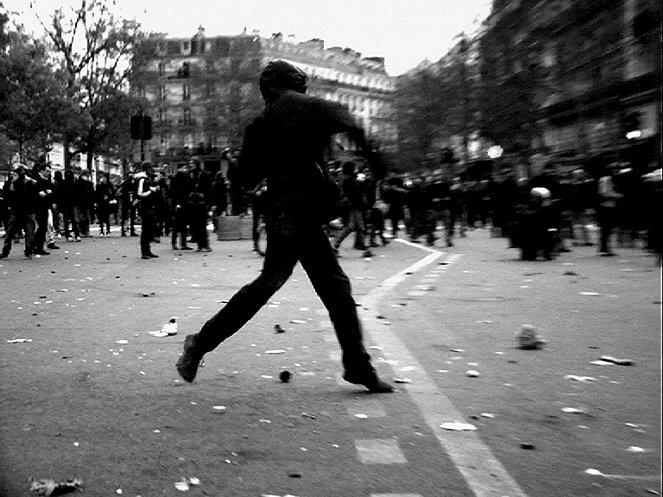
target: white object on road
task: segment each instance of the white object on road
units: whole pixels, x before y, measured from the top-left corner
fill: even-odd
[[[163,325],[162,329],[159,331],[153,331],[149,332],[152,336],[159,337],[164,337],[176,335],[178,331],[178,326],[175,318],[171,318],[167,323]]]
[[[446,430],[455,431],[472,431],[477,430],[476,426],[468,423],[456,422],[448,422],[440,425],[440,427]]]
[[[546,341],[540,335],[537,329],[533,325],[527,324],[523,324],[516,337],[518,347],[522,349],[532,350],[541,348]]]
[[[564,379],[570,379],[572,380],[581,382],[596,381],[595,377],[573,375],[569,374],[570,375],[565,375]]]

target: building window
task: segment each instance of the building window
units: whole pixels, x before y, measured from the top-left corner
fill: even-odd
[[[159,95],[159,99],[162,101],[166,101],[167,97],[167,91],[165,86],[161,86],[160,89]]]
[[[182,100],[185,101],[189,101],[191,97],[190,92],[190,88],[188,84],[183,84],[182,87]]]
[[[193,124],[192,123],[191,111],[188,109],[184,109],[183,112],[182,124],[187,125]]]
[[[190,42],[188,41],[183,41],[181,47],[182,45],[182,53],[187,54],[190,52]]]

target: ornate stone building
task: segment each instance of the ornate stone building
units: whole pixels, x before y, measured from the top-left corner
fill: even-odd
[[[495,127],[504,126],[505,136],[523,137],[532,151],[545,154],[549,160],[582,164],[624,160],[643,167],[653,161],[660,161],[661,117],[661,4],[659,0],[551,0],[532,2],[516,0],[495,0],[483,37],[482,74],[485,83],[496,82],[495,95],[520,95],[521,108],[512,104],[506,111],[515,111],[500,122],[495,118]]]
[[[351,49],[335,47],[325,49],[323,40],[315,39],[300,43],[278,33],[266,39],[256,32],[237,35],[207,37],[203,28],[199,28],[198,33],[191,38],[173,38],[162,35],[153,36],[141,45],[136,58],[142,62],[132,82],[133,90],[144,96],[149,105],[144,111],[153,118],[153,138],[148,143],[148,158],[153,162],[166,163],[172,166],[192,155],[200,156],[209,168],[218,170],[223,149],[240,147],[244,128],[261,110],[263,105],[258,88],[258,76],[265,64],[274,59],[284,59],[304,70],[309,77],[309,93],[345,104],[373,141],[383,150],[394,150],[396,142],[396,130],[392,109],[393,79],[386,74],[383,58],[365,57]],[[339,149],[345,149],[344,143],[339,143]]]

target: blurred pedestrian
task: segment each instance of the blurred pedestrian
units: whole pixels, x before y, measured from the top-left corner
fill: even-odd
[[[211,177],[207,171],[203,168],[197,160],[189,160],[190,190],[188,204],[192,241],[196,243],[198,252],[211,252],[207,227],[211,205],[212,181]]]
[[[405,208],[408,191],[405,187],[402,176],[393,176],[387,180],[387,184],[384,190],[382,198],[388,207],[386,215],[390,222],[391,234],[394,238],[398,236],[399,224],[401,221],[405,222]]]
[[[177,363],[178,372],[185,381],[194,381],[201,358],[238,331],[290,277],[296,264],[300,262],[329,313],[343,352],[344,380],[365,386],[372,392],[391,392],[393,387],[379,379],[363,343],[363,336],[349,279],[340,266],[323,228],[330,221],[335,206],[322,204],[320,198],[337,199],[323,161],[324,150],[333,134],[345,132],[366,153],[371,152],[362,129],[355,124],[347,109],[338,104],[305,95],[307,78],[303,71],[283,61],[272,61],[263,71],[260,78],[260,90],[265,101],[265,111],[246,129],[240,158],[244,184],[252,188],[263,179],[267,179],[267,211],[266,222],[268,242],[262,271],[256,279],[238,291],[219,312],[205,323],[199,333],[186,336],[183,353]]]
[[[24,247],[24,254],[26,259],[32,259],[34,246],[34,236],[36,224],[36,205],[37,201],[36,182],[28,173],[25,165],[19,163],[10,174],[10,178],[3,187],[4,197],[9,214],[8,226],[5,236],[2,250],[0,254],[0,259],[6,258],[10,254],[14,237],[22,230],[25,234]]]
[[[116,192],[114,186],[109,179],[108,174],[102,173],[99,176],[99,182],[95,190],[96,206],[97,217],[100,230],[99,236],[110,235],[110,216],[111,206],[110,202],[115,199]]]
[[[136,197],[136,182],[132,173],[131,172],[127,172],[120,186],[120,194],[121,230],[121,236],[127,236],[127,229],[132,237],[137,236],[135,229],[136,213],[136,209],[138,201]],[[134,168],[136,172],[140,172],[140,164]]]
[[[355,162],[351,161],[346,161],[342,167],[342,173],[343,177],[341,185],[343,197],[349,208],[349,215],[347,223],[337,234],[334,241],[333,248],[337,253],[342,243],[351,233],[355,233],[355,248],[363,251],[364,258],[373,256],[365,242],[365,236],[366,228],[364,218],[365,212],[368,207],[365,189],[362,183],[366,180],[365,175],[358,176]]]
[[[612,248],[611,238],[617,223],[617,203],[622,195],[616,191],[613,179],[613,166],[609,165],[605,169],[598,182],[598,198],[597,219],[599,226],[599,255],[604,256],[614,256],[616,255]]]
[[[187,162],[182,162],[178,164],[176,172],[170,180],[169,190],[172,220],[171,244],[173,250],[193,250],[187,245],[188,227],[189,222],[188,219],[188,202],[190,191],[190,180]],[[178,239],[179,237],[180,243],[178,248]]]
[[[76,200],[76,181],[73,169],[67,169],[64,173],[64,179],[59,193],[60,207],[63,213],[63,223],[64,235],[68,241],[81,242],[79,227],[79,221],[80,217],[78,204]]]
[[[35,215],[36,227],[33,253],[39,256],[51,254],[45,248],[48,226],[49,213],[52,207],[53,201],[53,185],[50,178],[51,174],[51,169],[49,164],[45,162],[39,162],[34,169],[34,178],[36,181],[36,194]]]
[[[94,217],[94,187],[90,178],[90,173],[84,169],[79,175],[75,182],[74,201],[75,205],[78,209],[78,227],[81,237],[90,237],[90,227]]]
[[[151,163],[143,163],[141,167],[141,171],[134,176],[137,183],[136,190],[136,196],[138,200],[138,209],[141,219],[140,249],[142,259],[158,258],[159,256],[153,253],[151,249],[151,244],[154,239],[156,227],[156,205],[158,193],[158,189],[153,180],[153,169]]]

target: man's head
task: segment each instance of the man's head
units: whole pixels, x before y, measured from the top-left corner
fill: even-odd
[[[274,60],[265,67],[261,74],[259,82],[260,91],[266,103],[271,102],[284,92],[289,90],[304,94],[307,89],[307,76],[303,71],[289,63],[282,60]]]
[[[50,165],[47,163],[40,163],[37,167],[37,171],[39,174],[43,179],[47,179],[50,177],[51,171]]]

